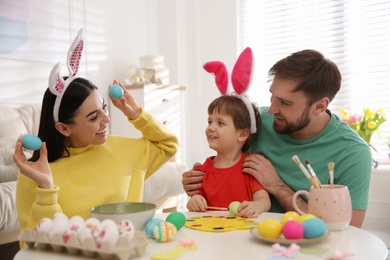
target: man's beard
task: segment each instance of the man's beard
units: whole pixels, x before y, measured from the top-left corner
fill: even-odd
[[[306,108],[303,112],[302,116],[294,123],[290,123],[286,121],[286,125],[284,128],[279,125],[278,126],[274,120],[273,127],[274,131],[279,134],[285,134],[289,135],[296,132],[301,130],[307,126],[310,122],[309,114],[310,108]]]

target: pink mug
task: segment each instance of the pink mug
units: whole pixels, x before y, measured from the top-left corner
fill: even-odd
[[[296,192],[293,197],[293,204],[294,208],[298,213],[302,215],[307,213],[312,214],[321,219],[326,223],[328,229],[333,231],[340,230],[344,228],[349,225],[352,215],[352,205],[349,191],[347,186],[341,185],[333,185],[333,188],[329,185],[322,185],[322,189],[318,188],[311,187],[309,192],[305,190],[300,190]],[[296,199],[300,194],[306,195],[308,199],[308,212],[304,212],[300,209],[296,203]]]

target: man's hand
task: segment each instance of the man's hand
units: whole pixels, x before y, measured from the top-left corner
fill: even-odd
[[[276,199],[285,211],[294,210],[292,199],[294,192],[291,188],[282,181],[276,171],[271,162],[262,155],[256,154],[252,154],[246,157],[243,166],[243,172],[247,173],[251,175],[261,184],[264,189]],[[299,195],[296,202],[302,210],[307,210],[307,204]]]
[[[274,192],[277,192],[277,188],[284,184],[273,166],[271,162],[262,155],[256,154],[249,154],[245,159],[243,166],[243,172],[247,173],[253,176],[269,193],[274,194]]]
[[[182,185],[188,196],[193,196],[197,194],[199,194],[199,189],[202,188],[202,183],[204,176],[204,172],[194,170],[194,168],[198,167],[202,164],[198,163],[195,163],[192,169],[182,174]]]

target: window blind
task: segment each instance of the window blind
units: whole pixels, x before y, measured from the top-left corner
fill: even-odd
[[[341,89],[329,107],[333,112],[339,115],[339,109],[344,108],[353,113],[361,113],[364,108],[371,108],[375,110],[381,107],[390,110],[390,0],[318,0],[314,1],[306,0],[240,0],[239,5],[239,46],[242,49],[249,45],[253,49],[255,57],[255,63],[251,89],[249,91],[250,98],[260,105],[269,105],[269,86],[267,82],[267,71],[277,61],[294,52],[305,49],[315,49],[321,52],[339,66],[343,77]],[[390,151],[386,143],[390,140],[390,113],[387,121],[381,125],[379,135],[374,133],[370,143],[379,151],[377,157],[381,163],[390,163],[389,155]]]

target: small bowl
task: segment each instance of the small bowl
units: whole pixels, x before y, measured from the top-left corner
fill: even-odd
[[[133,224],[136,230],[143,231],[146,224],[149,220],[153,218],[156,210],[156,205],[151,203],[137,202],[122,202],[124,203],[119,203],[105,204],[93,207],[90,211],[93,217],[98,219],[102,221],[105,219],[110,219],[118,223],[123,220],[130,220]]]

